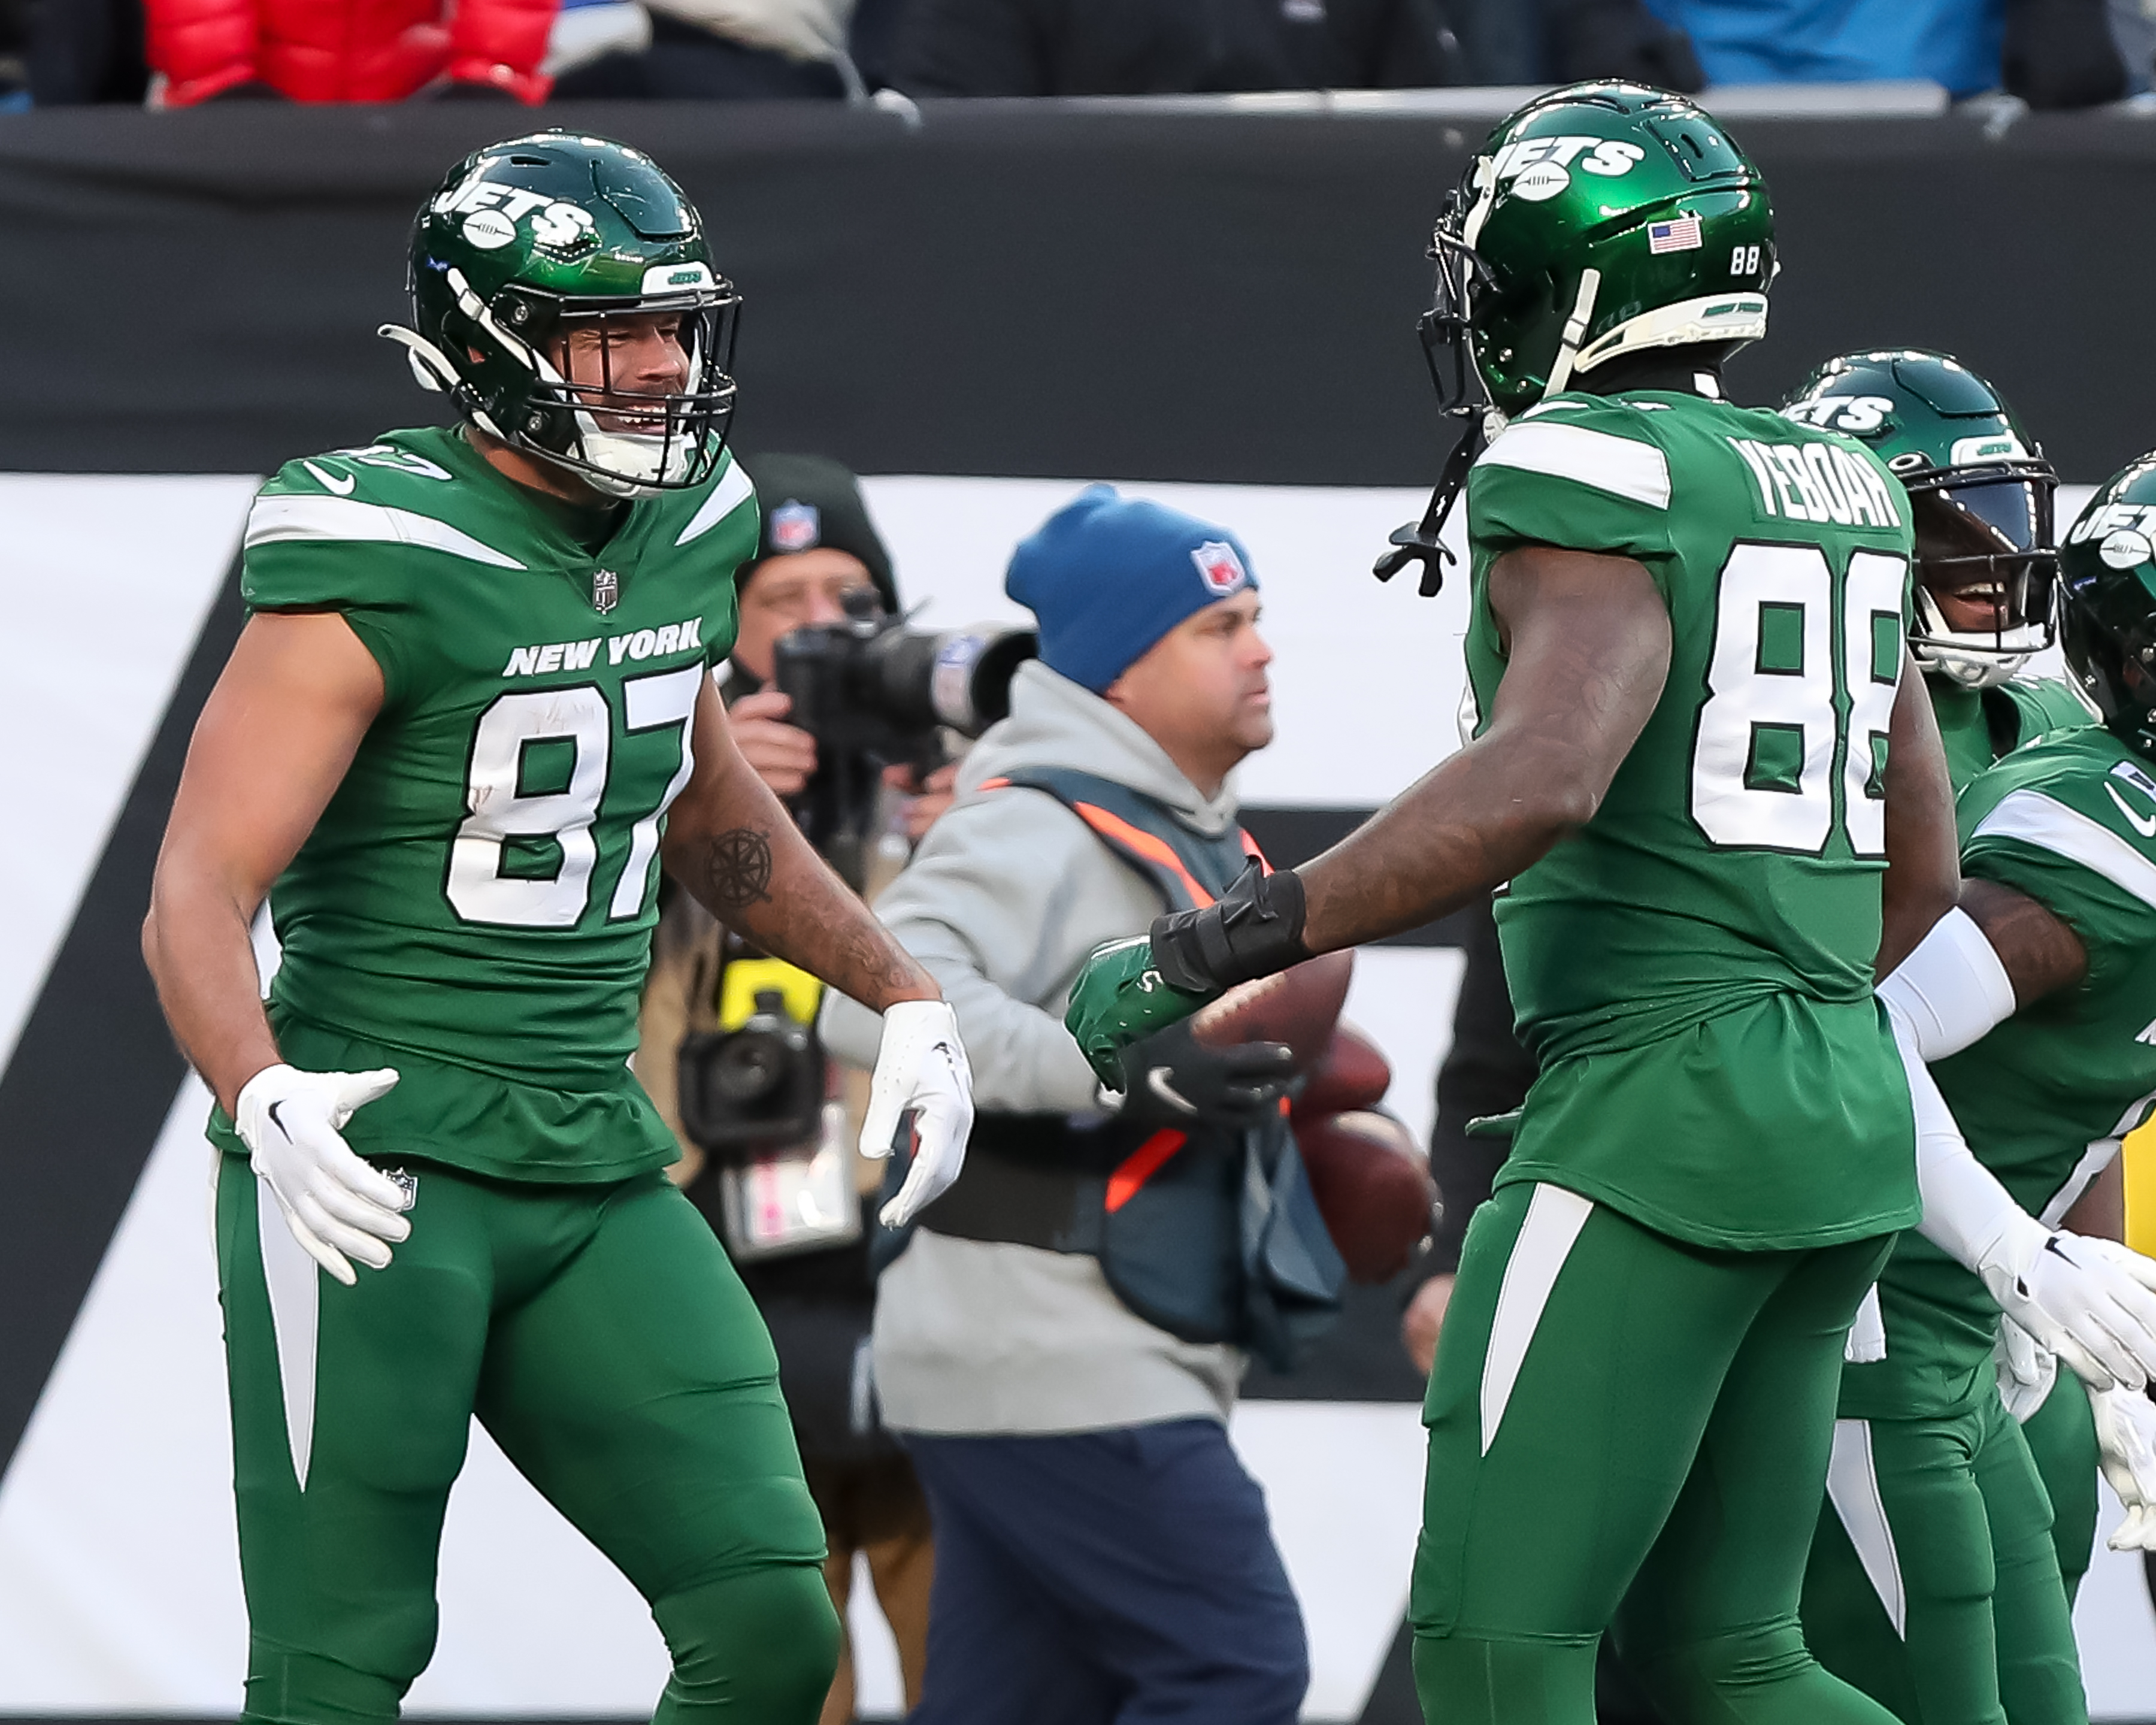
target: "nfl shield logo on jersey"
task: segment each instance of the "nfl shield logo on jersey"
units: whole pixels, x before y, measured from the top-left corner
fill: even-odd
[[[817,506],[791,500],[774,508],[770,516],[769,541],[775,552],[788,554],[806,551],[819,544],[820,535],[820,515]]]
[[[592,581],[592,602],[595,609],[602,615],[608,614],[618,605],[619,578],[617,572],[600,567],[593,572]]]
[[[1249,577],[1234,547],[1224,542],[1205,542],[1190,552],[1191,557],[1208,589],[1216,596],[1225,597],[1248,583]]]

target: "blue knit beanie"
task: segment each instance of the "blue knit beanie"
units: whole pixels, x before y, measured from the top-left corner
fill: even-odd
[[[1172,629],[1195,612],[1257,583],[1241,542],[1229,531],[1152,502],[1124,499],[1111,485],[1092,485],[1019,546],[1008,568],[1004,589],[1009,598],[1033,612],[1039,624],[1041,660],[1052,670],[1099,695]]]

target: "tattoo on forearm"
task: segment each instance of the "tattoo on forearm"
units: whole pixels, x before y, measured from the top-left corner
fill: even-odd
[[[715,911],[737,913],[770,899],[773,870],[773,851],[768,834],[760,829],[737,827],[720,833],[708,840],[704,861],[707,902]]]

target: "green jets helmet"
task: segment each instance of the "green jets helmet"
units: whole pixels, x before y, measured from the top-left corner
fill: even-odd
[[[1521,108],[1491,132],[1445,204],[1431,239],[1436,285],[1420,333],[1442,413],[1471,423],[1446,465],[1420,525],[1399,529],[1376,572],[1387,579],[1410,557],[1424,562],[1424,592],[1435,593],[1442,551],[1436,535],[1480,444],[1471,422],[1480,417],[1486,436],[1501,426],[1472,399],[1476,378],[1499,416],[1515,415],[1620,356],[1671,347],[1705,349],[1716,361],[1765,333],[1768,288],[1778,270],[1772,210],[1763,177],[1718,122],[1683,97],[1650,86],[1597,80],[1557,89]]]
[[[1524,106],[1490,134],[1440,221],[1433,244],[1440,264],[1440,315],[1448,299],[1491,404],[1510,415],[1619,356],[1654,347],[1710,345],[1728,352],[1765,333],[1768,288],[1777,270],[1772,213],[1763,179],[1717,122],[1682,97],[1644,85],[1600,81],[1561,88]]]
[[[2056,548],[2053,507],[2057,476],[1994,387],[1951,356],[1919,348],[1847,353],[1826,362],[1783,403],[1782,413],[1796,423],[1845,434],[1866,443],[1897,475],[1911,496],[1917,562],[1916,620],[1908,643],[1922,668],[1965,686],[1978,689],[2005,682],[2056,638]]]
[[[698,485],[717,470],[737,393],[730,370],[740,296],[713,268],[700,217],[678,186],[643,152],[602,138],[551,130],[480,149],[454,167],[416,216],[408,267],[413,328],[384,326],[380,332],[403,345],[422,385],[448,393],[463,418],[487,434],[578,476],[605,495],[630,496]],[[687,362],[680,388],[662,392],[616,383],[612,368],[618,343],[646,320],[659,318],[678,341]],[[576,344],[583,369],[565,359],[579,330],[593,333]]]
[[[2156,450],[2139,457],[2097,490],[2067,532],[2059,551],[2062,651],[2075,681],[2110,729],[2143,755],[2156,758]]]

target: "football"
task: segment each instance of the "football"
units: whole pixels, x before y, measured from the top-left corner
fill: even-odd
[[[1375,1045],[1350,1024],[1337,1024],[1324,1054],[1308,1072],[1305,1086],[1295,1101],[1293,1112],[1297,1122],[1339,1113],[1373,1108],[1383,1101],[1390,1086],[1392,1073],[1389,1061]]]
[[[1313,1196],[1352,1280],[1366,1283],[1384,1282],[1406,1267],[1416,1246],[1430,1230],[1437,1193],[1421,1150],[1403,1124],[1390,1116],[1366,1109],[1296,1122],[1294,1129]]]
[[[1273,975],[1240,984],[1201,1009],[1193,1019],[1194,1039],[1204,1046],[1219,1049],[1255,1041],[1276,1042],[1287,1045],[1295,1053],[1296,1070],[1307,1070],[1327,1052],[1353,971],[1353,952],[1348,950],[1322,955]]]

